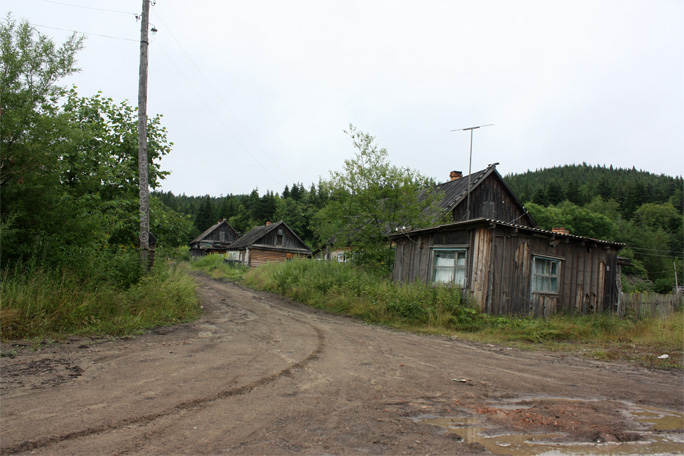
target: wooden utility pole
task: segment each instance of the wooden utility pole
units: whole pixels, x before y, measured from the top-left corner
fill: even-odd
[[[149,231],[150,226],[149,217],[149,195],[148,172],[147,135],[147,117],[146,110],[147,100],[148,54],[149,0],[143,0],[141,19],[140,59],[139,76],[138,113],[139,159],[140,232],[139,237],[139,243],[141,266],[146,271],[149,267]]]

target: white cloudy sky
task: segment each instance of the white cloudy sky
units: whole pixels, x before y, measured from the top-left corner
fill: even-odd
[[[680,0],[500,1],[281,0],[223,1],[157,0],[149,20],[160,31],[151,39],[148,113],[162,113],[175,149],[163,161],[163,168],[172,172],[162,189],[190,195],[248,193],[253,189],[279,191],[297,181],[307,186],[341,167],[355,153],[344,131],[350,123],[376,137],[377,145],[387,148],[392,164],[412,168],[443,182],[451,169],[467,171],[470,133],[450,130],[484,124],[495,124],[474,132],[473,171],[497,161],[502,175],[573,163],[603,164],[681,176],[684,172],[684,2]],[[60,43],[74,30],[87,35],[86,48],[78,55],[81,72],[64,83],[77,85],[82,96],[102,91],[108,97],[137,103],[140,25],[134,16],[141,11],[142,0],[1,0],[0,5],[17,19],[25,19]]]

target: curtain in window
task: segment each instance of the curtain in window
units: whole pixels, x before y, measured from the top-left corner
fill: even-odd
[[[439,283],[450,283],[453,277],[455,260],[455,251],[435,251],[434,273],[433,281]]]

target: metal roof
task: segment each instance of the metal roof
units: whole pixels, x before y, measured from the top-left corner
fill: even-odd
[[[417,234],[425,234],[436,231],[443,231],[452,228],[465,227],[471,225],[477,225],[492,224],[495,226],[502,226],[550,236],[557,238],[565,238],[583,241],[590,241],[599,244],[623,248],[627,244],[598,239],[569,234],[565,234],[531,227],[493,219],[483,218],[478,218],[466,221],[458,222],[453,222],[432,227],[409,230],[403,230],[399,229],[389,236],[392,239],[397,239],[406,236]]]

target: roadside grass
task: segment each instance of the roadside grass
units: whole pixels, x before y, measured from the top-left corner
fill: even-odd
[[[235,282],[241,280],[250,268],[245,266],[233,265],[223,262],[223,255],[206,255],[206,256],[193,260],[190,263],[191,268],[202,272],[210,277],[215,279]]]
[[[462,299],[459,290],[451,287],[430,286],[418,283],[406,284],[394,284],[386,277],[349,264],[306,260],[267,264],[248,271],[241,270],[243,284],[250,287],[284,295],[310,306],[358,318],[366,322],[417,332],[446,335],[456,339],[511,346],[524,349],[543,349],[575,352],[591,358],[607,360],[625,360],[651,367],[683,367],[684,345],[684,313],[681,309],[668,317],[638,320],[602,314],[586,315],[556,315],[546,319],[489,316],[481,313]],[[233,274],[230,280],[239,280],[239,275]],[[668,358],[657,358],[666,353]]]
[[[39,339],[60,339],[70,335],[99,336],[108,335],[117,336],[137,334],[148,328],[188,321],[198,317],[200,309],[193,279],[181,271],[171,262],[157,261],[151,272],[129,286],[95,277],[84,277],[68,269],[57,270],[23,266],[0,271],[0,294],[2,301],[0,312],[0,327],[2,340],[30,338]]]

